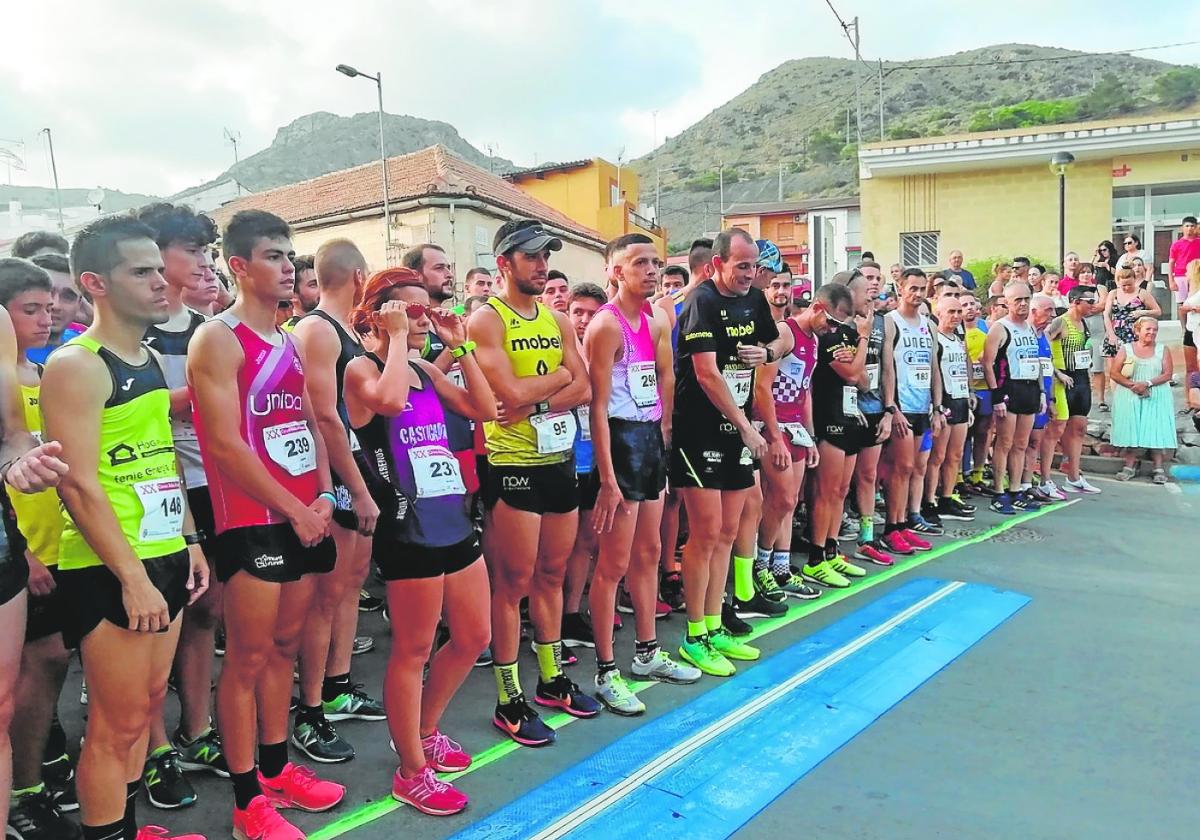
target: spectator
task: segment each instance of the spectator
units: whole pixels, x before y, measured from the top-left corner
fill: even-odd
[[[1027,278],[1033,288],[1041,287],[1041,278],[1045,275],[1046,271],[1045,266],[1038,264],[1034,264],[1029,267]]]
[[[1079,258],[1077,253],[1073,251],[1068,251],[1063,258],[1062,275],[1059,285],[1059,293],[1065,296],[1074,286],[1079,285],[1079,274],[1083,264]]]
[[[1182,220],[1181,237],[1171,245],[1168,262],[1168,274],[1178,302],[1182,302],[1187,296],[1187,287],[1186,268],[1193,259],[1200,259],[1200,232],[1197,228],[1197,217],[1187,216]]]
[[[1143,258],[1139,256],[1127,261],[1126,265],[1131,266],[1134,270],[1139,289],[1148,289],[1151,281],[1151,273],[1148,271]],[[1125,267],[1120,264],[1118,260],[1118,267]]]
[[[11,256],[26,259],[31,259],[37,256],[48,254],[56,254],[66,257],[69,253],[69,244],[63,235],[47,231],[33,231],[20,235],[14,242],[11,249]]]
[[[1185,333],[1185,357],[1188,347],[1187,337],[1191,338],[1191,353],[1194,359],[1196,353],[1195,346],[1195,340],[1200,329],[1200,259],[1190,261],[1186,269],[1186,276],[1188,284],[1188,296],[1179,307],[1179,314],[1184,323]]]
[[[1121,346],[1110,363],[1109,374],[1115,385],[1111,442],[1114,446],[1123,448],[1124,465],[1115,477],[1125,482],[1136,475],[1134,464],[1137,451],[1148,448],[1154,465],[1152,482],[1165,485],[1167,479],[1163,466],[1164,454],[1177,446],[1173,399],[1169,383],[1173,375],[1172,355],[1157,341],[1158,321],[1152,316],[1139,317],[1133,327],[1134,340]]]
[[[687,269],[681,265],[670,265],[666,267],[662,273],[660,284],[660,290],[661,296],[668,296],[684,288],[689,283],[689,274]]]
[[[989,288],[989,296],[1003,296],[1005,287],[1013,277],[1013,270],[1014,266],[1008,262],[1001,261],[993,264],[992,269],[992,274],[993,278]]]
[[[566,275],[560,271],[552,269],[548,272],[544,290],[539,299],[542,304],[553,310],[565,313],[568,311],[570,300],[570,283]]]
[[[1012,267],[1013,271],[1012,280],[1017,280],[1028,283],[1029,281],[1029,272],[1031,265],[1029,258],[1024,256],[1018,256],[1013,259]]]
[[[1161,308],[1149,291],[1137,289],[1132,268],[1123,268],[1118,270],[1116,278],[1117,288],[1108,294],[1104,307],[1105,333],[1104,355],[1108,357],[1115,356],[1120,347],[1134,341],[1133,326],[1142,317],[1158,317],[1161,313]]]
[[[1115,286],[1115,270],[1118,256],[1116,248],[1111,240],[1105,240],[1100,242],[1094,253],[1092,263],[1098,286],[1103,286],[1111,291]]]
[[[971,290],[975,290],[976,286],[976,281],[972,273],[963,267],[964,257],[962,251],[956,249],[951,251],[949,255],[949,271],[955,275],[964,288]]]
[[[481,267],[476,267],[467,272],[464,285],[466,296],[487,298],[495,294],[494,286],[495,281],[488,269]]]
[[[1090,336],[1099,337],[1105,334],[1104,310],[1109,292],[1105,287],[1097,286],[1092,266],[1078,261],[1076,256],[1078,274],[1076,280],[1076,285],[1095,289],[1096,302],[1091,311],[1084,319]],[[1106,401],[1107,388],[1106,367],[1106,360],[1102,352],[1094,351],[1092,355],[1092,375],[1093,405],[1099,405],[1101,412],[1107,412],[1109,407]]]
[[[1144,261],[1145,256],[1140,238],[1135,234],[1130,233],[1125,235],[1122,240],[1123,250],[1116,262],[1116,268],[1121,268],[1130,265],[1133,260],[1138,259]]]

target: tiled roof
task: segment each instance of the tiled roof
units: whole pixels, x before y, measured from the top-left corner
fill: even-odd
[[[859,206],[859,196],[846,196],[842,197],[806,199],[787,202],[734,203],[727,206],[723,215],[727,217],[737,215],[752,215],[776,213],[797,213],[813,210],[843,208],[855,208]]]
[[[460,197],[477,200],[517,214],[541,220],[563,230],[602,243],[598,232],[571,219],[559,211],[535,199],[504,179],[459,158],[439,144],[416,152],[388,159],[389,198],[393,205],[423,196]],[[221,225],[225,224],[240,209],[260,209],[276,214],[291,224],[313,221],[341,214],[376,208],[382,206],[381,167],[377,162],[331,173],[312,179],[243,197],[224,205],[211,214]]]
[[[593,163],[592,159],[581,159],[577,160],[550,164],[507,172],[502,176],[507,180],[511,180],[530,177],[534,177],[560,171],[567,171],[584,167]]]

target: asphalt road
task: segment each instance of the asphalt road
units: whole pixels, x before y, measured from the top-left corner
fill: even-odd
[[[1032,597],[1031,603],[842,747],[742,827],[738,837],[890,838],[1179,838],[1196,836],[1200,818],[1194,787],[1199,777],[1196,663],[1200,660],[1196,620],[1200,589],[1192,568],[1199,496],[1176,484],[1166,488],[1096,479],[1105,493],[1021,523],[988,540],[964,546],[831,603],[757,640],[765,658],[877,599],[915,576],[983,583]],[[692,687],[656,686],[644,695],[649,713],[634,720],[609,715],[570,725],[553,748],[507,752],[457,782],[473,801],[459,817],[437,819],[387,804],[394,763],[383,723],[339,723],[339,729],[359,750],[355,761],[319,770],[351,786],[346,802],[327,815],[288,814],[310,837],[391,838],[400,833],[432,838],[449,836],[576,764],[609,743],[713,688],[718,682],[709,677]],[[489,723],[495,693],[491,670],[477,669],[454,701],[441,728],[477,755],[501,742]],[[199,831],[212,838],[228,836],[231,795],[227,781],[192,775],[200,801],[181,812],[156,812],[142,799],[138,816],[168,825],[172,832]],[[379,648],[355,659],[355,678],[378,696],[389,632],[378,613],[364,614],[360,631],[376,634]],[[72,671],[60,710],[70,735],[82,732],[77,665]],[[956,523],[939,546],[978,535],[1002,520],[983,512],[975,523]],[[659,623],[659,638],[674,647],[684,627],[681,615]],[[594,674],[591,652],[584,651],[571,676],[586,687]],[[522,655],[522,677],[530,690],[537,670],[528,650]],[[619,633],[619,662],[631,655],[632,632]],[[350,829],[345,820],[350,814],[365,822]],[[172,698],[167,715],[178,714]]]

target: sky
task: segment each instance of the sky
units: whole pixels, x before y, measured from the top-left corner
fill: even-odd
[[[471,144],[522,164],[587,157],[635,159],[692,124],[785,61],[808,56],[853,57],[853,52],[826,0],[734,4],[723,0],[307,0],[209,0],[199,3],[141,0],[12,0],[3,10],[5,44],[0,53],[0,146],[24,157],[26,171],[11,170],[12,184],[52,185],[43,127],[51,127],[60,182],[63,187],[103,187],[165,196],[217,176],[234,161],[224,129],[237,133],[242,158],[269,145],[278,127],[318,109],[345,115],[376,110],[375,84],[335,73],[338,62],[382,74],[385,111],[450,122]],[[863,57],[905,60],[1016,41],[1102,52],[1200,39],[1200,4],[1149,3],[1137,14],[1125,0],[1017,0],[983,4],[954,0],[833,0],[842,19],[861,16]],[[1167,62],[1196,62],[1196,45],[1137,53]],[[0,178],[11,177],[0,160]]]

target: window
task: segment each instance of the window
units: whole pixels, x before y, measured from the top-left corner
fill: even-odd
[[[610,206],[617,207],[620,202],[620,195],[617,183],[614,181],[610,181]]]
[[[776,238],[782,241],[790,241],[794,239],[794,222],[781,222],[777,224],[776,233]]]
[[[907,267],[936,265],[938,260],[939,232],[904,233],[900,234],[900,262]]]

